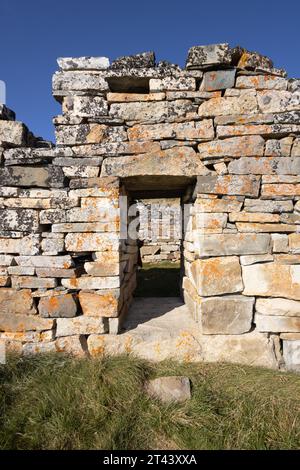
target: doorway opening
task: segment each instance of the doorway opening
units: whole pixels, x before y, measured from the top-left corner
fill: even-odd
[[[187,308],[184,302],[182,285],[186,270],[185,253],[185,237],[188,212],[191,204],[195,182],[194,178],[171,176],[153,176],[149,177],[139,176],[122,179],[123,187],[123,193],[127,198],[127,238],[122,245],[124,250],[121,256],[124,260],[125,271],[122,276],[121,285],[125,303],[122,324],[123,332],[148,324],[150,328],[161,328],[163,324],[169,329],[176,317],[179,321],[184,316],[188,316]]]

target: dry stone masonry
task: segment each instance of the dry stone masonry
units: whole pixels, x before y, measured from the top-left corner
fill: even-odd
[[[211,361],[222,360],[297,370],[300,366],[300,80],[288,79],[284,71],[275,68],[268,57],[226,44],[191,47],[184,70],[167,62],[156,63],[154,54],[150,52],[117,59],[110,64],[108,59],[100,57],[58,58],[59,71],[53,76],[53,95],[62,104],[62,115],[54,118],[56,146],[34,137],[22,123],[15,121],[14,113],[4,106],[0,106],[0,202],[1,206],[0,229],[0,334],[7,347],[24,354],[42,351],[62,351],[78,355],[106,353],[106,340],[117,342],[117,333],[130,305],[136,284],[137,240],[122,236],[122,221],[125,209],[120,206],[120,196],[128,196],[128,201],[148,199],[151,191],[157,198],[180,197],[182,206],[188,204],[188,218],[183,237],[184,274],[182,282],[184,299],[195,321],[195,330],[199,336],[199,359]]]

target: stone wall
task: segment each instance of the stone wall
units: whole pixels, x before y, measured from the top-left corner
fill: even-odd
[[[53,350],[84,354],[89,350],[96,354],[105,351],[105,332],[116,333],[130,304],[134,290],[137,255],[137,241],[120,235],[120,194],[136,199],[136,192],[143,190],[161,192],[157,197],[166,197],[165,191],[177,192],[183,202],[189,202],[187,222],[183,243],[183,295],[201,333],[199,358],[299,369],[300,365],[300,208],[300,80],[287,79],[284,71],[274,68],[271,60],[259,54],[222,44],[190,48],[185,69],[165,62],[156,63],[153,52],[114,60],[110,66],[106,58],[67,58],[58,60],[60,71],[53,76],[53,95],[62,105],[63,115],[55,117],[56,146],[41,148],[31,142],[24,124],[12,122],[13,114],[4,108],[0,109],[1,177],[1,304],[0,323],[1,339],[24,353]]]
[[[180,261],[181,255],[182,224],[181,217],[181,204],[179,198],[162,198],[160,199],[142,199],[138,201],[138,205],[140,225],[138,233],[139,239],[142,243],[140,250],[142,262],[149,263],[154,263],[164,261]]]

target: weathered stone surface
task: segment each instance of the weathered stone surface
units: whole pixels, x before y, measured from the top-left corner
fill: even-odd
[[[241,274],[241,269],[238,257],[232,256],[234,257],[227,257],[213,258],[202,260],[197,260],[191,264],[191,273],[199,295],[204,296],[209,296],[232,293],[240,292],[243,290],[243,286]],[[226,276],[223,275],[226,271]]]
[[[194,209],[195,213],[208,212],[236,212],[240,210],[242,206],[242,202],[232,199],[204,199],[198,197],[195,202]]]
[[[61,57],[56,60],[61,70],[106,70],[109,66],[109,59],[105,57],[89,57],[86,56],[82,57]]]
[[[284,174],[298,175],[300,170],[300,164],[299,159],[295,158],[272,157],[264,157],[258,158],[246,157],[242,157],[237,160],[230,162],[228,166],[228,171],[233,174],[241,174],[239,175],[248,174],[258,174],[267,175],[272,174],[277,175]],[[271,197],[276,194],[271,194],[270,197]]]
[[[161,101],[165,99],[166,96],[165,93],[159,92],[154,92],[152,93],[143,94],[141,93],[108,93],[107,96],[107,101],[110,103],[137,102],[160,101]]]
[[[35,275],[35,269],[34,267],[16,266],[12,266],[7,269],[9,275],[18,275],[16,276],[22,275],[26,275],[31,276]],[[46,275],[45,277],[47,277]]]
[[[254,320],[257,330],[263,332],[271,332],[275,333],[284,332],[299,332],[300,328],[300,318],[298,317],[279,316],[263,315],[257,313]]]
[[[263,213],[257,212],[245,212],[241,211],[243,212],[233,212],[229,214],[229,221],[232,222],[257,222],[261,223],[272,222],[279,222],[280,218],[279,214],[272,214],[261,212]]]
[[[84,357],[88,355],[87,343],[86,339],[84,335],[73,335],[69,336],[56,338],[55,345],[56,352],[62,353],[76,357]]]
[[[87,262],[84,264],[84,268],[86,272],[90,275],[95,276],[112,276],[119,275],[120,273],[120,265],[119,260],[115,261],[115,262],[107,260],[107,261],[103,262],[99,261],[91,262]]]
[[[61,284],[65,287],[71,289],[112,289],[120,287],[120,280],[118,276],[94,277],[83,276],[75,279],[62,279]]]
[[[269,90],[287,90],[287,81],[285,78],[272,75],[268,75],[264,74],[264,75],[240,76],[237,77],[236,82],[236,88],[246,89],[247,88],[254,88],[258,90],[268,89]]]
[[[292,150],[291,155],[293,157],[300,157],[300,139],[298,138],[296,139],[295,139]]]
[[[158,152],[134,156],[114,158],[108,158],[104,160],[101,172],[101,176],[108,176],[112,175],[121,177],[143,175],[167,175],[192,176],[204,174],[208,174],[210,170],[207,170],[194,150],[188,147],[174,147],[174,148]]]
[[[265,156],[272,157],[282,156],[285,157],[289,157],[291,152],[291,149],[293,141],[293,137],[286,137],[280,140],[274,139],[267,140],[266,145],[265,152]]]
[[[174,403],[179,403],[187,401],[191,398],[191,392],[190,381],[188,377],[180,376],[166,376],[150,380],[145,384],[145,390],[148,395],[152,398],[157,399],[167,404]]]
[[[296,317],[300,317],[300,302],[298,301],[281,298],[267,298],[269,299],[257,298],[255,308],[258,313],[263,315],[280,316]]]
[[[288,235],[284,234],[273,234],[271,235],[272,239],[272,252],[275,253],[286,253],[289,251],[288,246]]]
[[[118,290],[108,290],[100,292],[88,291],[79,291],[79,301],[83,311],[83,315],[87,316],[96,317],[117,317],[119,312],[118,313],[119,299],[119,294]]]
[[[51,342],[31,343],[25,343],[23,346],[23,351],[22,351],[24,356],[36,354],[47,354],[51,353],[56,352],[55,342],[53,341],[49,341]]]
[[[291,234],[288,236],[288,240],[289,250],[293,253],[300,253],[300,234],[298,233],[293,233],[295,234]]]
[[[243,137],[236,137],[204,143],[199,143],[198,148],[201,158],[206,159],[220,157],[234,157],[238,158],[243,157],[254,157],[263,156],[264,152],[264,147],[265,143],[263,138],[260,136],[247,136]]]
[[[56,97],[64,96],[63,92],[82,91],[91,91],[104,92],[109,90],[108,84],[106,80],[101,72],[97,73],[93,72],[77,71],[66,71],[62,72],[56,72],[53,76],[52,84],[53,94]]]
[[[240,257],[241,266],[242,265],[250,265],[258,263],[273,261],[274,259],[274,257],[270,254],[263,254],[261,255],[245,255]]]
[[[259,193],[260,183],[260,177],[252,175],[245,176],[225,175],[212,176],[197,176],[197,182],[194,193],[197,194],[210,194],[233,195],[244,195],[248,196],[257,197]]]
[[[221,70],[209,71],[204,73],[200,88],[201,91],[210,91],[227,89],[233,87],[235,83],[235,79],[236,69],[230,70]]]
[[[70,223],[52,224],[52,231],[55,233],[83,232],[110,232],[119,231],[120,225],[117,220],[114,222],[107,222],[109,223],[101,222],[86,222]]]
[[[57,325],[56,336],[58,337],[76,335],[102,334],[106,332],[106,327],[102,318],[94,318],[86,316],[79,316],[74,318],[58,318],[56,321]]]
[[[32,266],[40,268],[40,267],[45,268],[62,268],[66,269],[74,266],[73,260],[72,260],[71,256],[67,255],[61,256],[46,256],[17,256],[14,258],[17,264],[21,266]]]
[[[182,76],[183,77],[166,77],[162,79],[150,79],[149,84],[150,92],[171,91],[176,91],[180,90],[187,91],[196,91],[196,82],[195,78]]]
[[[300,125],[282,124],[275,124],[273,125],[249,125],[227,126],[217,126],[217,136],[220,138],[248,135],[255,135],[259,134],[263,136],[271,136],[275,135],[282,136],[286,134],[293,133],[300,133]]]
[[[88,207],[83,207],[71,209],[67,211],[65,220],[61,222],[85,222],[92,223],[90,222],[105,223],[110,223],[110,222],[118,224],[120,220],[119,208],[114,207],[113,204],[102,205],[99,202],[99,205],[95,204]]]
[[[287,369],[289,370],[300,371],[300,340],[291,341],[287,340],[283,340],[283,356],[285,363]]]
[[[221,229],[226,227],[228,217],[227,214],[211,213],[199,213],[195,215],[195,221],[197,230],[198,229]]]
[[[7,108],[7,106],[3,104],[0,104],[0,118],[1,120],[10,121],[15,121],[15,113],[11,109]]]
[[[153,51],[145,52],[133,55],[119,57],[113,61],[111,65],[111,69],[119,69],[126,68],[124,69],[139,68],[148,68],[155,67],[155,55]]]
[[[131,140],[136,140],[140,141],[149,140],[173,139],[196,140],[210,140],[214,138],[213,120],[207,119],[199,122],[175,123],[165,123],[149,125],[136,125],[128,129],[128,138]]]
[[[276,200],[270,200],[250,199],[246,198],[244,204],[244,210],[248,212],[259,212],[274,213],[291,212],[293,209],[293,205],[292,201],[288,200],[289,201],[282,200],[284,201]]]
[[[123,126],[109,127],[104,124],[91,123],[93,124],[84,124],[65,126],[56,126],[55,131],[57,144],[71,145],[84,144],[96,144],[104,142],[118,142],[127,140],[127,135]]]
[[[38,305],[39,313],[42,317],[50,317],[54,318],[58,317],[67,317],[65,318],[75,317],[77,312],[77,305],[73,295],[71,294],[65,294],[67,295],[56,296],[52,296],[41,298]]]
[[[194,46],[190,48],[188,52],[188,56],[186,66],[187,69],[200,68],[204,68],[208,66],[223,64],[230,64],[232,59],[232,52],[227,43],[223,43],[221,44],[215,44],[199,46]]]
[[[15,230],[20,231],[29,231],[34,232],[38,230],[39,226],[38,211],[27,209],[0,209],[0,230],[5,231]]]
[[[213,362],[227,362],[245,364],[255,366],[260,366],[274,368],[278,367],[274,352],[274,342],[272,338],[268,338],[267,335],[254,331],[246,334],[238,335],[204,335],[201,344],[202,357],[204,361]]]
[[[264,184],[262,185],[262,189],[261,191],[262,197],[268,197],[270,198],[278,196],[300,196],[300,184]]]
[[[33,167],[15,166],[10,167],[2,168],[0,170],[0,184],[4,186],[5,185],[25,186],[34,187],[51,187],[56,188],[62,187],[65,178],[62,169],[58,167],[54,167],[50,166],[46,167]]]
[[[11,280],[12,287],[17,289],[28,288],[36,289],[37,288],[53,288],[57,286],[57,282],[56,279],[50,278],[39,278],[31,276],[13,276],[12,275]]]
[[[13,332],[35,331],[39,331],[48,330],[52,329],[54,323],[52,319],[41,318],[37,316],[33,316],[24,314],[12,315],[14,314],[4,314],[0,313],[0,331]]]
[[[213,297],[202,299],[201,306],[201,318],[202,334],[241,334],[250,331],[252,323],[253,313],[254,298],[248,298],[241,295],[234,295],[230,296]]]
[[[245,288],[243,292],[244,295],[251,295],[273,297],[280,297],[297,300],[300,300],[300,265],[282,265],[275,263],[267,263],[265,264],[257,264],[249,266],[242,266],[242,275]]]
[[[119,236],[114,233],[104,233],[100,234],[96,233],[70,233],[66,235],[65,242],[66,250],[69,251],[81,252],[88,251],[115,251],[119,249]]]
[[[271,59],[256,52],[249,51],[243,50],[243,52],[239,59],[237,66],[238,68],[254,70],[257,69],[269,70],[271,71],[273,67],[273,63]]]
[[[261,232],[265,232],[269,233],[274,232],[295,232],[299,231],[300,227],[300,225],[296,225],[265,223],[248,223],[238,222],[237,221],[236,226],[239,232],[253,232],[257,233]]]
[[[95,96],[90,97],[88,96],[75,96],[73,97],[68,97],[64,98],[63,103],[63,112],[73,114],[77,116],[84,117],[95,117],[103,116],[108,114],[108,106],[107,102],[103,97]]]
[[[292,93],[288,91],[283,91],[271,90],[269,91],[261,91],[257,92],[257,99],[259,108],[261,112],[266,113],[277,113],[291,111],[295,110],[299,110],[300,106],[300,92]]]
[[[242,125],[251,124],[273,124],[276,120],[279,115],[267,114],[243,114],[241,115],[235,114],[232,115],[216,116],[214,120],[216,126],[224,126],[232,124]],[[293,123],[297,123],[297,120],[293,120],[292,124]],[[233,90],[230,91],[233,92]]]
[[[270,242],[270,235],[266,234],[253,234],[255,233],[248,234],[238,233],[236,234],[219,234],[200,236],[195,241],[195,247],[200,256],[221,256],[236,255],[259,254],[264,254],[269,252]],[[249,295],[255,295],[254,293]]]
[[[18,121],[14,121],[0,120],[0,142],[13,146],[22,146],[26,145],[27,141],[27,134],[28,130],[24,124]]]
[[[128,121],[139,121],[158,122],[161,120],[165,120],[178,117],[183,117],[188,113],[193,111],[193,106],[190,100],[177,100],[173,102],[166,101],[164,102],[150,102],[128,103],[124,103],[112,104],[110,108],[110,117],[122,119]]]
[[[22,238],[0,238],[0,253],[7,253],[25,255],[35,255],[39,253],[40,237],[37,235],[29,235]]]
[[[0,288],[0,314],[14,315],[17,314],[28,315],[32,315],[36,313],[36,308],[34,304],[30,289],[17,290],[9,288]]]
[[[237,97],[221,97],[213,98],[201,104],[199,108],[198,113],[201,117],[210,117],[227,115],[231,115],[238,114],[236,115],[247,114],[253,114],[258,112],[256,96],[250,92],[247,94],[243,94]],[[262,112],[273,112],[268,110]]]

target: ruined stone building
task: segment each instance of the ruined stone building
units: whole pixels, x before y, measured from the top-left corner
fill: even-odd
[[[130,352],[154,359],[173,356],[184,360],[229,361],[277,368],[300,369],[300,80],[288,79],[284,71],[274,68],[271,60],[258,54],[221,44],[190,48],[184,70],[167,62],[156,63],[153,52],[119,58],[111,63],[103,57],[58,58],[59,71],[53,76],[53,96],[62,104],[62,114],[54,118],[56,141],[55,146],[33,136],[24,124],[15,120],[14,112],[0,105],[1,208],[0,229],[0,336],[6,347],[25,354],[48,351],[62,351],[76,355]],[[176,243],[182,262],[182,287],[184,303],[173,316],[164,309],[161,322],[169,329],[166,337],[160,336],[160,329],[155,323],[150,333],[145,324],[138,326],[140,333],[122,329],[132,302],[136,281],[138,242],[126,229],[132,218],[126,214],[133,200],[148,205],[149,199],[180,201],[185,220],[182,236]]]

